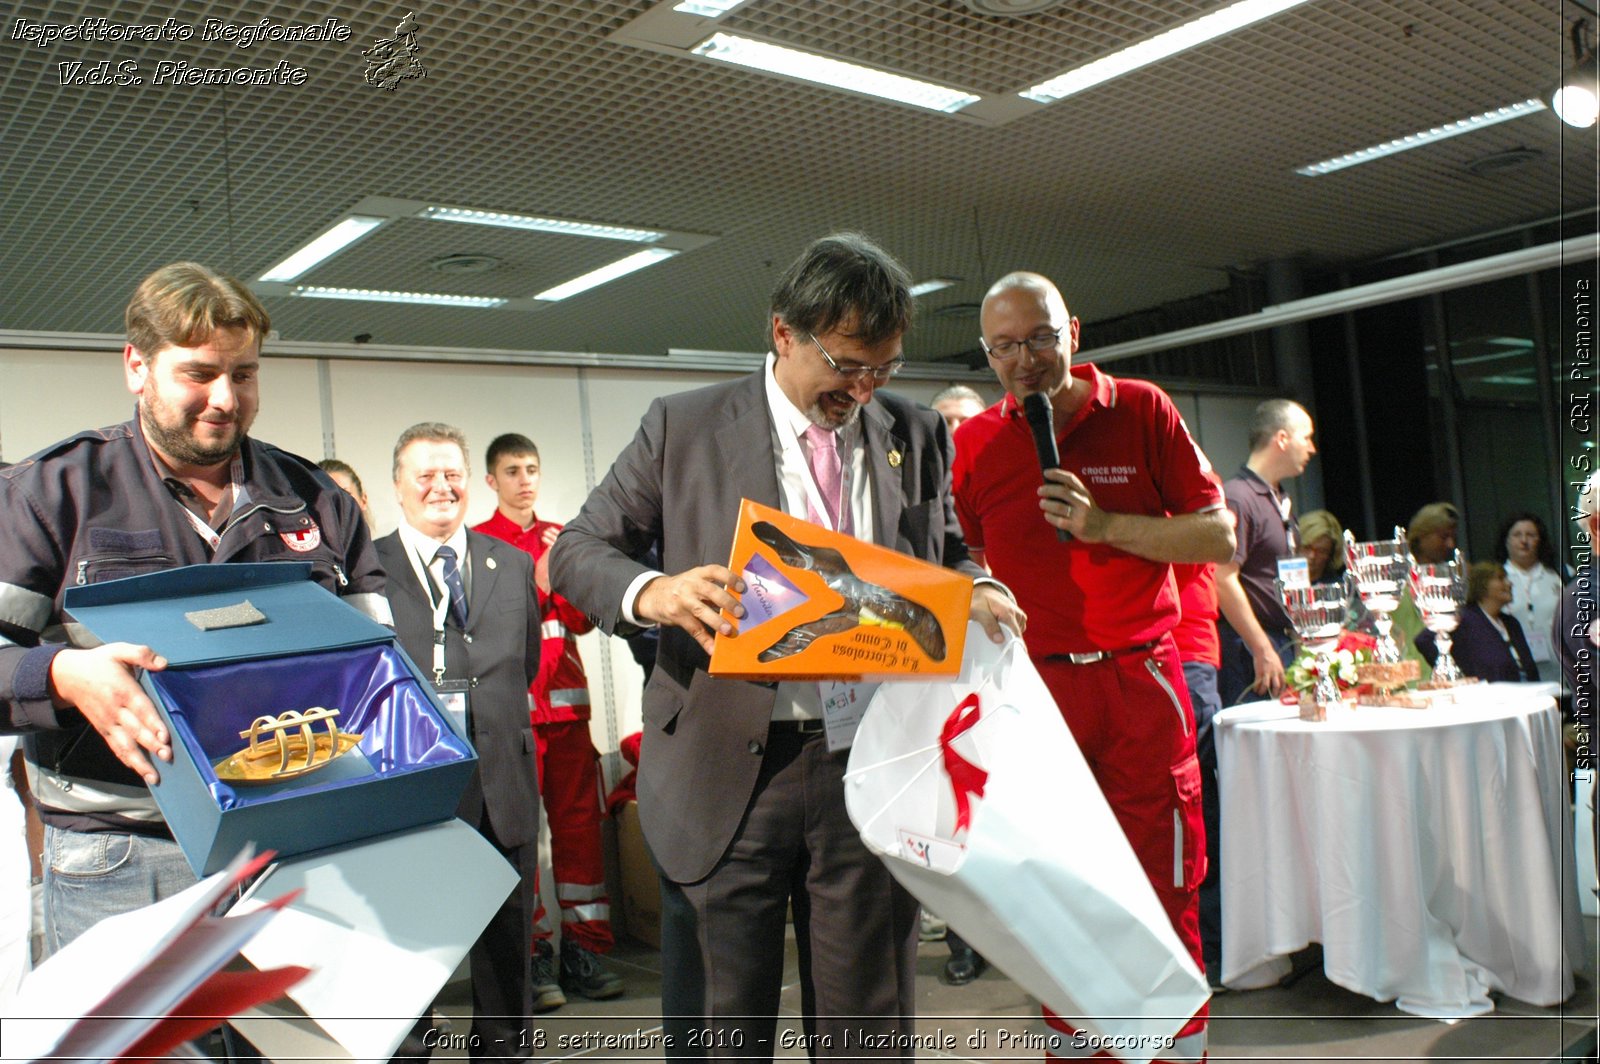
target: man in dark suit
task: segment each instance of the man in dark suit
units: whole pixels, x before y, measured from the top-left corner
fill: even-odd
[[[842,776],[848,753],[826,749],[818,685],[712,680],[705,670],[715,634],[737,632],[718,612],[741,616],[742,580],[725,566],[742,497],[981,578],[963,542],[950,497],[951,438],[938,413],[876,390],[901,366],[901,338],[910,320],[909,277],[894,259],[860,236],[846,233],[815,242],[778,281],[769,318],[773,348],[761,370],[745,378],[657,400],[607,476],[551,548],[552,586],[611,635],[650,625],[662,626],[657,662],[643,701],[644,734],[638,781],[640,820],[663,886],[663,1005],[670,1055],[766,1058],[772,1053],[784,958],[785,910],[792,904],[799,954],[802,1010],[812,1056],[910,1056],[917,905],[863,845],[845,813]],[[1002,620],[1020,632],[1024,619],[1004,589],[990,581],[976,588],[971,613],[997,641]],[[633,560],[658,540],[663,574]]]
[[[465,728],[478,753],[478,767],[458,807],[457,816],[478,829],[523,877],[480,936],[470,953],[474,1016],[470,1052],[473,1058],[529,1058],[533,989],[530,969],[539,798],[526,690],[537,672],[540,653],[539,609],[531,558],[516,547],[463,528],[467,502],[468,473],[465,438],[458,428],[426,422],[405,430],[394,450],[395,489],[406,520],[396,532],[377,541],[378,556],[390,576],[387,592],[401,646],[433,682],[442,702]],[[429,1052],[408,1043],[400,1055]]]

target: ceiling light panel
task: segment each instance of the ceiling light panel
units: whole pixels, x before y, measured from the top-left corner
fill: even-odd
[[[380,217],[350,216],[343,219],[261,275],[260,280],[270,282],[289,282],[297,279],[319,264],[365,236],[387,220]]]
[[[1309,165],[1297,168],[1295,172],[1305,176],[1319,176],[1395,154],[1545,110],[1545,104],[1536,97],[1477,114]]]
[[[493,308],[506,305],[507,299],[501,298],[435,293],[407,292],[320,286],[295,286],[290,294],[300,297],[355,301],[384,302],[473,308]]]
[[[952,113],[978,100],[978,96],[944,86],[746,37],[716,32],[692,49],[693,54],[772,74],[778,74],[830,87],[863,94],[945,113]]]
[[[550,302],[563,300],[640,270],[676,255],[677,251],[666,248],[648,248],[572,279],[535,295],[536,300]]]
[[[738,7],[747,0],[683,0],[673,6],[673,11],[709,18],[718,18]]]
[[[524,297],[604,265],[642,246],[637,244],[497,227],[441,224],[416,217],[414,208],[301,279],[299,283],[341,288],[399,291],[446,291],[466,295],[493,297]],[[501,261],[497,268],[480,273],[443,277],[428,264],[440,258],[457,255],[491,256]]]
[[[667,234],[654,230],[617,226],[601,223],[566,220],[473,209],[430,205],[418,212],[417,217],[429,220],[448,221],[576,236],[644,243],[652,243],[660,240]]]
[[[1117,0],[1075,0],[1071,5],[1024,18],[993,18],[972,12],[959,3],[923,4],[912,10],[905,0],[764,0],[741,7],[728,15],[718,28],[730,33],[801,45],[812,51],[938,83],[962,86],[986,99],[1000,97],[1015,100],[1017,89],[1154,35],[1176,23],[1204,15],[1217,6],[1218,0],[1162,0],[1158,3]]]
[[[1309,0],[1241,0],[1224,8],[1177,26],[1031,87],[1019,95],[1043,104],[1062,99],[1231,33],[1300,5]]]

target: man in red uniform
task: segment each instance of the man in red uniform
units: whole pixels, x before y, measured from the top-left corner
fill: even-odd
[[[1213,718],[1222,708],[1218,692],[1218,674],[1221,663],[1221,648],[1217,622],[1219,611],[1215,564],[1177,564],[1172,567],[1180,598],[1181,617],[1172,634],[1188,690],[1195,720],[1196,750],[1201,772],[1204,822],[1206,837],[1207,870],[1199,889],[1199,925],[1207,975],[1214,992],[1223,989],[1221,977],[1220,832],[1220,798],[1217,785],[1217,761]]]
[[[562,526],[537,519],[534,509],[542,471],[537,446],[525,436],[507,433],[492,440],[486,456],[487,482],[499,498],[496,514],[473,530],[507,541],[527,551],[535,561],[542,611],[542,655],[538,674],[529,690],[531,719],[536,737],[540,789],[550,829],[552,869],[562,928],[559,988],[593,999],[615,998],[624,992],[622,980],[598,959],[614,945],[601,846],[601,801],[597,754],[590,735],[590,699],[575,637],[591,630],[592,622],[563,598],[552,593],[540,561]],[[543,904],[536,915],[533,948],[540,1002],[547,1010],[565,1004],[564,996],[549,993],[556,961],[549,915]]]
[[[1000,580],[1013,587],[1030,620],[1027,646],[1163,906],[1197,965],[1203,965],[1196,893],[1206,865],[1194,721],[1171,630],[1181,614],[1170,562],[1223,562],[1232,556],[1233,532],[1209,466],[1167,395],[1146,382],[1110,378],[1091,365],[1071,366],[1081,328],[1052,282],[1034,273],[1013,273],[996,282],[985,298],[981,314],[982,344],[1007,396],[960,427],[954,469],[955,505],[969,544]],[[1049,397],[1062,468],[1042,476],[1030,429],[1021,409],[1022,399],[1035,392]],[[1204,1060],[1207,1009],[1201,1008],[1157,1059],[1182,1062]],[[1046,1022],[1062,1033],[1059,1057],[1086,1056],[1075,1030],[1046,1010]],[[1072,533],[1069,541],[1058,540],[1057,528]]]

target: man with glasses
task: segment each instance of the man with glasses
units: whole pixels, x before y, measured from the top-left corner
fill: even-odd
[[[1056,287],[1040,274],[1013,273],[995,282],[982,304],[982,343],[1006,397],[960,426],[954,470],[956,509],[974,555],[1013,588],[1030,618],[1027,647],[1184,945],[1202,966],[1196,891],[1205,870],[1205,844],[1193,715],[1171,630],[1179,620],[1179,602],[1170,563],[1227,562],[1234,540],[1219,487],[1169,397],[1148,382],[1112,378],[1091,365],[1072,365],[1080,328]],[[1042,474],[1022,400],[1037,393],[1049,399],[1062,468]],[[1204,1059],[1206,1014],[1202,1008],[1158,1059],[1176,1061]],[[1070,1035],[1074,1029],[1046,1009],[1047,1023]],[[1062,1038],[1060,1057],[1078,1040]]]
[[[813,1056],[902,1056],[913,1028],[917,905],[862,843],[845,812],[842,776],[848,752],[827,750],[818,685],[714,680],[704,672],[716,634],[736,635],[743,581],[722,564],[733,540],[741,498],[749,498],[821,525],[982,578],[959,533],[949,494],[950,438],[937,413],[876,390],[901,367],[901,340],[910,320],[909,276],[891,257],[858,234],[839,234],[815,242],[779,279],[769,313],[772,350],[761,370],[742,379],[655,400],[634,439],[550,550],[550,583],[610,635],[659,624],[658,662],[645,693],[638,791],[644,837],[663,880],[663,1007],[668,1056],[772,1057],[784,968],[785,914],[792,904],[801,975],[801,1011]],[[992,581],[975,590],[971,615],[998,641],[1001,621],[1020,631],[1025,617]],[[664,574],[632,561],[658,540]]]

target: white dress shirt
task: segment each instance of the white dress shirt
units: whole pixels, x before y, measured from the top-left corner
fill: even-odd
[[[812,422],[787,398],[775,377],[776,354],[769,352],[764,369],[765,391],[772,424],[772,446],[784,513],[807,519],[807,483],[813,482],[804,434]],[[871,482],[866,475],[866,460],[860,416],[836,433],[850,512],[853,535],[864,542],[873,542]],[[773,720],[808,719],[821,717],[821,699],[816,683],[785,682],[778,684]],[[649,627],[634,611],[640,593],[647,582],[664,574],[650,570],[635,579],[624,594],[622,616],[632,624]]]
[[[423,588],[430,602],[437,606],[441,592],[448,599],[448,591],[444,582],[443,561],[437,554],[440,547],[449,546],[455,551],[467,601],[471,602],[471,571],[465,524],[459,527],[446,542],[441,543],[402,521],[397,529],[401,542],[405,547],[415,576]],[[390,574],[390,579],[394,579],[396,574]]]

